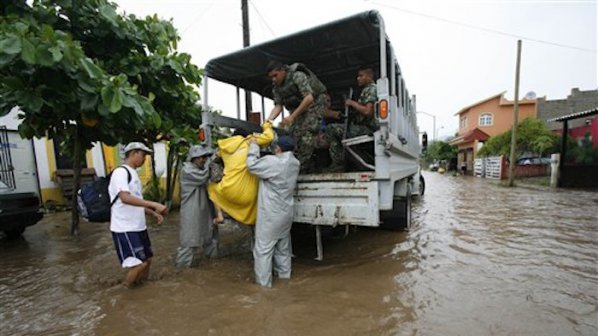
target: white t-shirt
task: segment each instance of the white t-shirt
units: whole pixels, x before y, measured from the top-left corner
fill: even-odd
[[[111,209],[110,231],[115,232],[136,232],[146,230],[145,210],[144,207],[135,206],[123,203],[119,197],[113,205]],[[142,185],[136,170],[127,165],[122,165],[131,173],[131,182],[128,184],[128,173],[122,168],[116,168],[112,173],[108,189],[111,201],[122,191],[127,191],[133,196],[143,199],[142,190]]]

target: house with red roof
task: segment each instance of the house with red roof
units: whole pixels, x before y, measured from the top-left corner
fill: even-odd
[[[454,115],[459,117],[459,130],[457,136],[449,143],[458,147],[458,165],[459,169],[470,175],[473,173],[474,160],[478,151],[489,138],[502,133],[511,129],[513,122],[513,115],[514,101],[504,98],[505,91],[504,91],[463,108]],[[519,109],[518,120],[519,122],[527,118],[536,118],[536,97],[532,94],[528,94],[525,98],[519,101]]]

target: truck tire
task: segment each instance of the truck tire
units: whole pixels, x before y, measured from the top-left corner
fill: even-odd
[[[4,231],[4,232],[9,240],[13,240],[19,238],[24,232],[26,227],[24,226],[20,227],[14,228]]]

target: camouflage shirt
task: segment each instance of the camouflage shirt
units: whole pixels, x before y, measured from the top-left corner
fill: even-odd
[[[369,103],[376,104],[378,100],[377,93],[377,87],[375,83],[371,83],[363,87],[359,98],[358,103],[365,105]],[[361,125],[370,127],[373,130],[378,128],[377,121],[375,115],[370,119],[367,118],[360,113],[356,112],[354,116],[353,123],[357,125]]]
[[[287,110],[292,112],[294,110],[299,106],[304,97],[309,94],[313,95],[313,91],[309,83],[309,79],[305,73],[298,71],[288,72],[282,85],[273,87],[273,94],[275,103],[284,106]]]

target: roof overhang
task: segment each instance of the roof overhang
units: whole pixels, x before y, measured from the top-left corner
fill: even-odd
[[[577,119],[586,117],[598,114],[598,107],[595,107],[595,108],[580,112],[578,112],[559,117],[554,118],[546,120],[549,122],[562,122],[574,119]]]
[[[465,143],[469,143],[475,141],[475,140],[484,142],[484,141],[488,140],[490,136],[489,135],[478,128],[476,128],[472,130],[451,140],[449,144],[454,146],[455,145],[460,145]]]
[[[461,109],[461,110],[454,114],[456,116],[462,114],[466,112],[472,108],[494,99],[499,98],[499,106],[514,105],[515,100],[509,100],[504,97],[505,91],[500,93],[489,97],[468,106]],[[519,101],[519,105],[534,104],[537,102],[536,98],[530,99],[525,98],[520,100]]]
[[[455,116],[459,115],[476,106],[486,102],[500,97],[502,100],[503,95],[507,92],[505,91],[502,92],[484,99],[477,102],[461,109],[461,110],[454,114]]]

